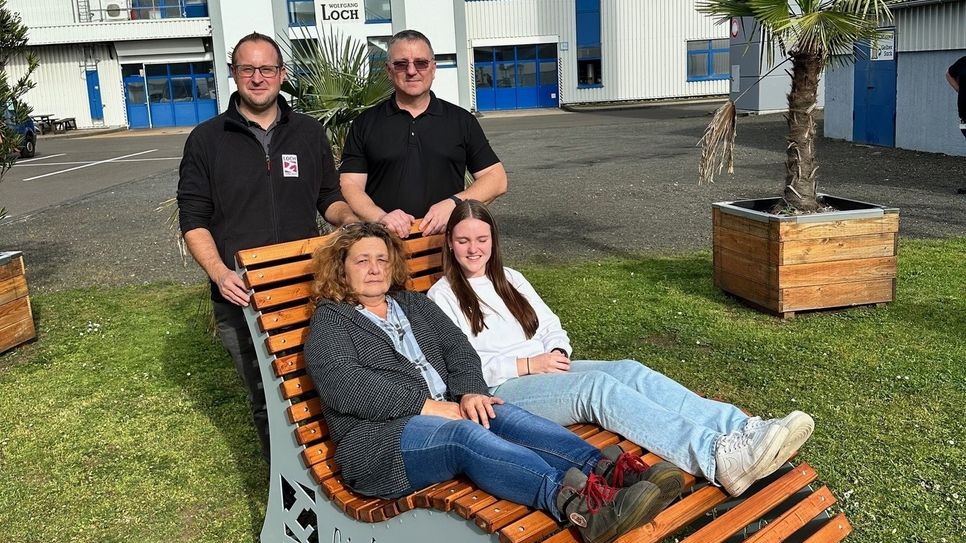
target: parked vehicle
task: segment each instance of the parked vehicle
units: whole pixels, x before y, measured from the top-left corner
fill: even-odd
[[[12,127],[14,132],[18,134],[21,138],[20,153],[20,158],[29,158],[34,156],[36,152],[37,136],[37,129],[35,123],[29,116],[22,122],[16,125],[13,111],[6,108],[4,109],[3,120],[4,124]]]

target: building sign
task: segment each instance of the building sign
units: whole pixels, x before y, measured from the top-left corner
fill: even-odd
[[[895,60],[895,34],[894,30],[890,30],[882,32],[878,40],[874,43],[871,54],[871,61],[890,61]]]
[[[319,3],[319,9],[317,10],[318,20],[318,26],[337,24],[365,24],[363,0],[324,0]]]

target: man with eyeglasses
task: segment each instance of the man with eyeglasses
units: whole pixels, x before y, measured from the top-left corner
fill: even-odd
[[[214,315],[221,339],[246,387],[264,459],[269,462],[268,417],[257,358],[241,307],[249,303],[248,290],[234,268],[234,255],[239,250],[320,235],[317,218],[320,213],[328,222],[338,225],[357,220],[342,197],[330,145],[322,125],[313,118],[293,111],[279,92],[286,74],[280,49],[270,37],[256,33],[243,37],[232,51],[231,71],[238,90],[230,96],[227,111],[193,129],[185,144],[177,193],[180,227],[189,251],[210,278]]]
[[[340,177],[342,191],[353,212],[364,220],[381,223],[402,237],[407,237],[416,218],[423,218],[421,228],[424,233],[433,234],[442,232],[454,207],[464,199],[473,199],[489,203],[507,191],[507,173],[489,144],[476,118],[460,107],[437,98],[431,90],[436,71],[433,49],[427,37],[416,30],[403,30],[390,38],[386,69],[396,91],[389,99],[365,111],[353,122],[343,150]],[[469,187],[465,186],[464,177],[468,170],[475,180]]]

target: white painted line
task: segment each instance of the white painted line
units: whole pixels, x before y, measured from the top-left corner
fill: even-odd
[[[33,167],[66,166],[93,164],[97,161],[84,161],[62,162],[46,163],[26,164],[22,164],[18,161],[14,166]],[[112,161],[112,163],[126,163],[141,162],[160,161],[181,160],[183,157],[159,157],[155,158],[125,159],[117,159]]]
[[[57,154],[46,156],[37,157],[23,160],[18,159],[15,165],[22,164],[35,161],[48,159],[49,158],[53,158],[66,155],[62,152],[61,154]]]
[[[156,151],[158,149],[154,149],[122,156],[95,162],[49,173],[24,179],[23,181],[29,181],[42,178],[69,172],[105,163],[113,162],[122,159],[145,154]]]

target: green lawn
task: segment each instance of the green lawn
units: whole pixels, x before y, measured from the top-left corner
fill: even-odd
[[[565,267],[521,266],[570,330],[578,358],[636,358],[695,389],[738,404],[760,415],[779,415],[797,407],[814,415],[818,428],[801,454],[830,486],[856,529],[848,541],[858,543],[923,541],[952,543],[966,540],[966,430],[963,423],[966,392],[966,238],[901,244],[898,300],[889,306],[801,316],[786,323],[748,310],[712,288],[708,254],[604,261]],[[267,492],[267,471],[260,459],[242,388],[220,344],[205,335],[197,312],[202,288],[154,284],[144,287],[67,291],[33,298],[40,340],[0,357],[0,533],[3,541],[145,541],[251,541],[260,529]]]

